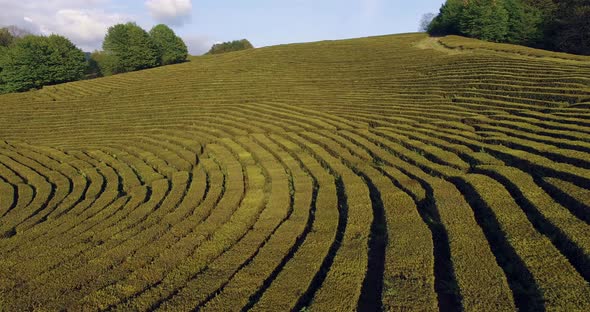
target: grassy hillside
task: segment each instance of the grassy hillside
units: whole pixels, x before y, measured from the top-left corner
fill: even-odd
[[[590,58],[491,44],[458,37],[431,39],[420,33],[346,40],[286,45],[194,58],[188,63],[87,81],[59,85],[32,92],[0,96],[0,310],[109,310],[298,311],[403,310],[488,311],[590,310]]]

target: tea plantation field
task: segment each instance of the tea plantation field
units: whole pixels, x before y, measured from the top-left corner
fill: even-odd
[[[354,311],[590,311],[590,58],[476,41],[459,37],[429,38],[422,33],[286,45],[192,58],[190,62],[132,73],[47,87],[38,91],[0,96],[0,311]]]

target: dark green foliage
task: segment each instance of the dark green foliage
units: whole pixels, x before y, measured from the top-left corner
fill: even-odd
[[[217,54],[230,52],[243,50],[255,48],[254,47],[247,39],[243,39],[241,40],[236,40],[228,42],[221,43],[213,45],[209,52],[206,54]]]
[[[128,23],[124,24],[118,24],[109,28],[103,44],[103,49],[105,54],[105,58],[109,58],[104,63],[104,69],[101,65],[104,74],[115,74],[139,70],[154,67],[159,65],[160,55],[157,46],[146,31],[134,23]]]
[[[56,35],[52,35],[48,37],[30,35],[18,40],[11,45],[9,49],[5,49],[3,55],[0,59],[0,66],[2,70],[0,74],[0,79],[3,83],[2,92],[13,92],[24,91],[52,84],[78,80],[83,77],[86,66],[86,60],[83,52],[70,42],[67,38]]]
[[[13,42],[15,38],[14,37],[8,29],[9,28],[0,28],[0,46],[3,47],[7,47]]]
[[[103,43],[103,51],[96,51],[91,54],[89,61],[90,70],[88,75],[99,76],[105,76],[144,69],[186,61],[188,54],[188,50],[186,45],[180,37],[176,36],[172,29],[165,25],[161,24],[153,27],[149,34],[135,23],[128,23],[126,24],[120,24],[110,27]]]
[[[98,77],[105,76],[109,76],[114,74],[111,70],[117,65],[113,63],[117,60],[113,57],[109,56],[106,52],[102,51],[95,51],[90,55],[89,64],[89,73],[94,74]]]
[[[0,46],[8,47],[11,44],[18,39],[32,34],[32,33],[27,30],[18,27],[13,25],[9,26],[0,28]]]
[[[430,25],[436,16],[436,14],[432,13],[427,13],[423,15],[420,22],[419,31],[422,32],[427,32]]]
[[[2,73],[3,69],[2,67],[3,67],[4,60],[3,60],[6,55],[8,48],[5,47],[0,45],[0,94],[2,94],[6,92],[5,89],[5,84]]]
[[[172,29],[162,23],[153,27],[150,31],[150,36],[158,48],[158,53],[160,56],[159,64],[164,65],[179,63],[186,61],[188,54],[188,50],[186,45],[181,38],[177,36]]]
[[[8,47],[9,45],[13,43],[20,38],[24,37],[32,34],[27,30],[23,29],[13,25],[9,26],[0,28],[0,46],[4,47]]]
[[[428,32],[433,35],[446,35],[451,34],[462,35],[490,41],[499,42],[505,41],[509,34],[511,28],[510,23],[510,18],[515,12],[509,12],[504,0],[474,0],[467,2],[460,0],[449,0],[442,6],[439,14],[430,25]]]
[[[509,17],[508,12],[504,6],[504,2],[499,0],[474,0],[464,7],[459,24],[461,32],[471,37],[479,38],[483,40],[498,42],[504,41],[508,33],[509,26],[508,21]]]
[[[556,1],[552,0],[522,0],[522,3],[530,7],[532,7],[540,11],[543,17],[549,19],[554,15],[556,10],[557,10],[557,6]]]
[[[116,25],[110,28],[103,43],[104,50],[86,54],[76,47],[66,38],[54,34],[48,37],[27,35],[26,31],[13,26],[0,29],[0,93],[24,91],[48,85],[115,74],[132,71],[185,61],[188,54],[186,45],[171,29],[164,25],[158,25],[152,29],[151,35],[134,23]]]
[[[88,66],[87,67],[86,74],[86,78],[95,78],[103,76],[101,68],[101,64],[98,62],[101,61],[101,56],[103,55],[99,50],[87,55]]]
[[[0,28],[0,94],[4,93],[9,92],[6,88],[5,82],[1,75],[2,69],[3,60],[7,55],[9,47],[17,41],[18,39],[30,34],[30,32],[15,26],[9,26]]]
[[[447,2],[442,5],[439,15],[435,18],[429,26],[428,31],[431,35],[445,35],[450,34],[463,35],[460,29],[460,22],[463,14],[464,6],[463,2],[460,0],[447,0]]]
[[[551,37],[551,42],[556,49],[571,53],[590,55],[590,3],[586,0],[565,0],[559,2],[555,15],[555,21],[550,29]]]
[[[567,0],[563,1],[541,0],[447,0],[441,9],[439,14],[428,27],[428,32],[432,35],[448,35],[452,34],[467,36],[493,42],[504,42],[538,47],[579,54],[590,54],[590,3],[586,0]]]
[[[82,78],[86,67],[87,66],[85,54],[68,39],[62,36],[56,35],[52,35],[48,37],[47,36],[52,52],[49,58],[50,60],[50,83],[52,84],[78,80]]]
[[[509,18],[508,31],[505,41],[509,43],[531,45],[537,45],[543,38],[542,28],[543,19],[541,10],[532,6],[526,4],[518,0],[505,0],[505,7],[508,13]]]

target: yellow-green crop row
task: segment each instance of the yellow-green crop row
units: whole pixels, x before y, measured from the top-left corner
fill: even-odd
[[[584,311],[590,308],[590,242],[587,235],[590,224],[590,64],[588,58],[483,42],[454,36],[436,39],[417,33],[275,46],[213,56],[191,57],[189,62],[103,78],[45,87],[39,91],[0,95],[0,311],[46,310],[101,311],[448,311]]]

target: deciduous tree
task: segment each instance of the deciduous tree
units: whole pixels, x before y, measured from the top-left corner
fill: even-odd
[[[158,49],[158,53],[160,56],[159,64],[163,65],[173,64],[186,61],[188,54],[188,50],[186,45],[182,39],[176,35],[172,29],[163,24],[160,24],[155,26],[151,29],[149,34],[156,45]]]
[[[18,40],[8,48],[0,59],[0,67],[2,70],[0,73],[0,80],[4,84],[3,91],[8,92],[25,91],[47,85],[78,80],[82,78],[87,65],[84,53],[65,37],[54,35],[47,37],[30,35]]]
[[[508,33],[509,25],[509,16],[504,4],[504,0],[472,0],[465,6],[460,22],[460,28],[461,32],[471,37],[477,38],[488,41],[501,42],[505,40]]]
[[[427,13],[423,15],[420,21],[419,31],[422,32],[427,32],[430,25],[436,16],[436,14],[432,13]]]
[[[109,28],[103,43],[103,49],[106,57],[110,59],[104,63],[109,67],[105,71],[115,74],[150,68],[157,66],[161,57],[157,46],[147,32],[134,23],[128,23],[124,24],[118,24]]]
[[[429,25],[428,32],[433,35],[446,35],[451,34],[460,35],[464,35],[461,31],[460,26],[460,22],[463,15],[463,11],[465,7],[462,0],[447,0],[442,6],[439,14],[435,18]]]
[[[558,49],[567,52],[581,54],[590,55],[590,3],[585,0],[565,0],[560,2],[556,11],[555,22],[553,28],[553,32],[551,40],[554,46]]]
[[[0,46],[4,47],[8,47],[14,40],[15,39],[14,37],[7,28],[0,28]]]

